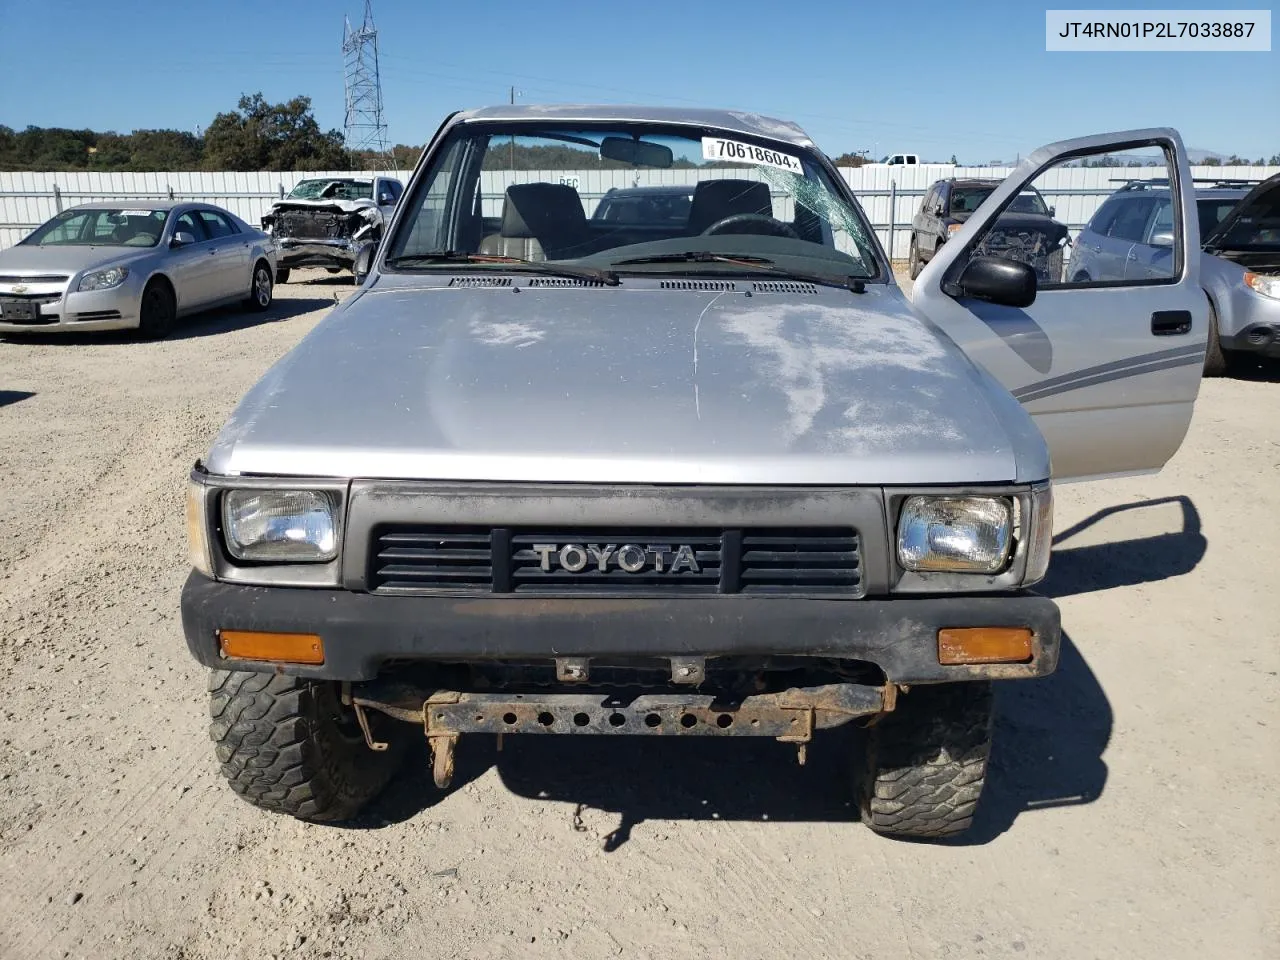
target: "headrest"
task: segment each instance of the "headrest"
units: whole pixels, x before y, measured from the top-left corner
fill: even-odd
[[[586,225],[586,215],[577,191],[572,186],[540,182],[524,184],[513,184],[506,189],[502,217],[501,236],[508,238],[532,238],[544,241],[548,238],[559,238],[576,231],[581,231]]]

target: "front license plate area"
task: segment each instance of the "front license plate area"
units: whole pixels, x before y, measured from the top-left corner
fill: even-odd
[[[0,321],[21,323],[35,321],[39,316],[39,305],[32,301],[9,299],[0,299]]]

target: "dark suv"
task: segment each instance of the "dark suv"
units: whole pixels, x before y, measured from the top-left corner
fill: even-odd
[[[952,233],[956,232],[1001,181],[997,180],[951,178],[935,182],[926,194],[912,224],[910,247],[910,276],[916,278],[926,262],[930,261]],[[1033,186],[1028,185],[1001,216],[999,236],[1006,245],[1004,249],[987,251],[998,256],[1020,255],[1012,257],[1034,265],[1041,280],[1056,279],[1055,265],[1060,266],[1059,252],[1068,232],[1068,227],[1053,219],[1054,209],[1046,205],[1042,196]]]

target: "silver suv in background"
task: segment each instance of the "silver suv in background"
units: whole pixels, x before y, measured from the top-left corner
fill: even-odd
[[[1238,350],[1280,356],[1280,281],[1268,276],[1280,270],[1280,244],[1275,241],[1276,178],[1270,179],[1271,189],[1250,195],[1255,212],[1241,220],[1235,209],[1250,191],[1251,182],[1231,180],[1205,181],[1195,189],[1196,206],[1204,250],[1201,281],[1208,295],[1213,313],[1205,366],[1208,376],[1225,373],[1228,355]],[[1137,281],[1168,277],[1174,243],[1173,208],[1167,179],[1147,179],[1125,183],[1101,205],[1076,239],[1067,273],[1073,282]],[[1208,242],[1228,220],[1232,225],[1226,238]],[[1229,248],[1238,256],[1223,256]],[[1256,269],[1247,271],[1244,259]]]

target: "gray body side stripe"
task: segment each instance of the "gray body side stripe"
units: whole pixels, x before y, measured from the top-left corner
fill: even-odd
[[[1088,377],[1057,386],[1042,389],[1021,391],[1015,394],[1015,398],[1023,403],[1117,380],[1189,365],[1198,365],[1203,363],[1203,354],[1197,354],[1172,358],[1152,363],[1145,363],[1120,370]]]
[[[1168,349],[1078,370],[1072,373],[1026,385],[1013,391],[1014,398],[1022,401],[1055,394],[1085,386],[1136,375],[1156,369],[1164,369],[1202,361],[1205,347],[1197,345]]]

